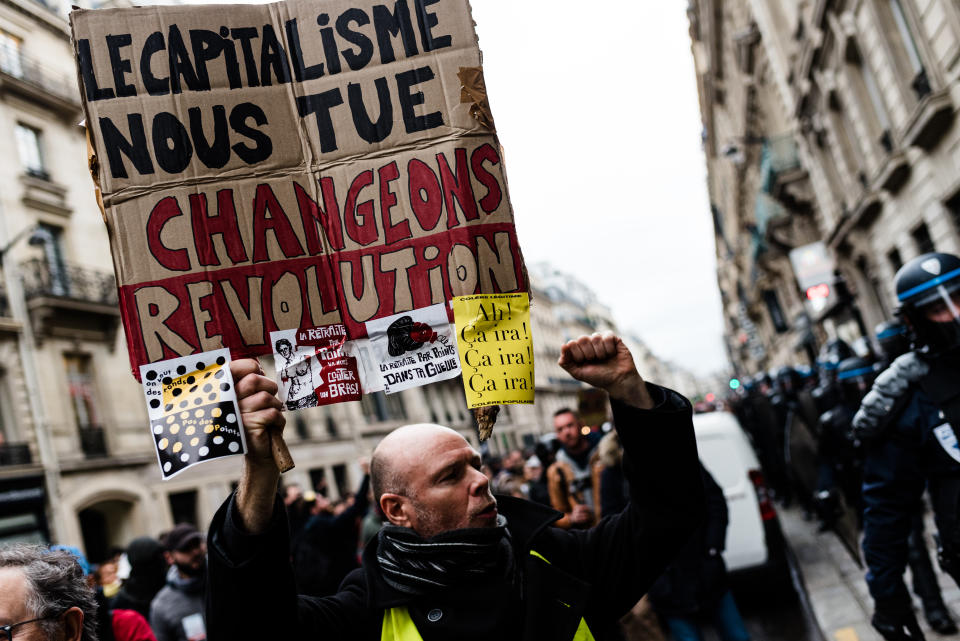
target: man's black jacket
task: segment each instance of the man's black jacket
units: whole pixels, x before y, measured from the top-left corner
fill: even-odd
[[[679,394],[650,385],[656,408],[645,411],[614,402],[614,418],[625,452],[632,502],[623,513],[604,519],[591,530],[564,530],[548,527],[562,515],[549,508],[511,497],[497,497],[499,512],[505,516],[521,575],[519,592],[508,584],[475,590],[450,591],[428,597],[413,597],[387,586],[378,570],[375,538],[365,549],[363,567],[349,574],[336,595],[322,598],[297,597],[288,557],[288,531],[279,497],[275,506],[273,521],[266,532],[252,537],[241,530],[232,497],[217,511],[209,531],[209,586],[207,604],[207,628],[210,641],[272,640],[308,640],[379,641],[385,608],[406,606],[424,641],[489,639],[489,622],[494,613],[515,613],[497,641],[520,639],[527,641],[571,641],[582,616],[597,638],[637,602],[700,525],[704,510],[703,490],[689,403]],[[533,549],[550,563],[529,554]]]

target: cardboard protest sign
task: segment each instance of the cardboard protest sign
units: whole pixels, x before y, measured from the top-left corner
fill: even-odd
[[[438,304],[433,306],[368,322],[367,327],[370,349],[383,382],[383,390],[387,393],[393,393],[414,387],[455,377],[461,373],[452,326],[447,319],[446,305]]]
[[[343,325],[350,340],[365,338],[370,323],[440,304],[458,295],[527,291],[527,280],[515,231],[501,154],[486,96],[478,47],[467,0],[290,0],[267,5],[165,6],[73,11],[70,17],[85,114],[111,242],[129,351],[133,366],[229,346],[235,358],[273,352],[273,332]]]
[[[534,361],[530,322],[529,297],[526,293],[481,295],[457,297],[453,299],[458,349],[463,368],[463,382],[468,405],[471,409],[498,404],[532,404],[534,400]]]
[[[230,353],[227,348],[190,356],[172,359],[142,366],[140,371],[160,468],[164,479],[171,478],[191,466],[210,460],[245,452],[245,438],[232,377],[229,369]]]
[[[361,399],[362,393],[356,358],[345,354],[343,348],[347,338],[346,329],[341,323],[302,330],[285,330],[271,333],[271,342],[274,347],[274,357],[279,385],[279,399],[288,410],[293,410]]]

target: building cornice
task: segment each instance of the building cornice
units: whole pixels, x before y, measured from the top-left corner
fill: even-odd
[[[33,0],[0,0],[1,3],[11,8],[21,14],[36,21],[42,26],[55,35],[69,42],[68,24],[64,19],[50,9],[43,6],[38,2]]]

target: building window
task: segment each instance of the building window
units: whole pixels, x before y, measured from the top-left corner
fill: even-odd
[[[848,62],[847,67],[853,91],[857,94],[857,101],[863,106],[864,118],[864,123],[867,127],[872,143],[879,144],[888,154],[893,148],[890,132],[892,128],[880,90],[873,72],[859,50],[858,46],[854,43],[850,48],[847,55]]]
[[[351,491],[347,484],[346,465],[341,463],[342,464],[335,464],[332,469],[339,497],[344,498]]]
[[[63,232],[62,228],[44,223],[41,223],[37,226],[45,231],[43,247],[46,267],[49,272],[49,291],[55,296],[69,296],[70,292],[69,281],[62,246],[62,238]]]
[[[925,223],[922,223],[912,231],[911,234],[917,249],[920,254],[930,253],[936,251],[934,243],[930,235],[928,227]]]
[[[367,394],[362,397],[361,405],[364,416],[367,421],[374,422],[379,422],[393,420],[405,420],[407,416],[401,396],[397,394],[388,395],[383,392],[376,392],[371,394]]]
[[[23,76],[23,72],[21,54],[21,39],[0,30],[0,71],[7,74],[19,78]]]
[[[174,524],[185,523],[189,523],[195,526],[198,525],[197,510],[197,490],[189,490],[182,492],[172,493],[168,495],[168,499]]]
[[[777,333],[785,333],[789,328],[787,323],[777,296],[776,292],[772,290],[764,290],[762,294],[772,323],[774,328]]]
[[[46,180],[50,178],[45,168],[41,142],[42,134],[38,129],[19,123],[15,126],[15,136],[20,159],[24,169],[28,175]]]
[[[891,249],[887,254],[887,258],[894,272],[898,271],[902,267],[903,263],[901,255],[898,249]]]
[[[907,15],[901,0],[881,0],[875,4],[879,11],[884,33],[893,53],[893,62],[898,76],[911,79],[910,87],[917,99],[921,99],[931,92],[928,76]]]
[[[956,234],[960,237],[960,190],[945,202],[945,206],[947,209]]]
[[[106,447],[103,429],[99,420],[98,404],[95,389],[91,356],[83,354],[65,354],[64,359],[67,376],[68,392],[79,433],[82,452],[88,457],[106,456]]]
[[[311,482],[311,488],[315,493],[326,497],[328,493],[327,485],[325,475],[325,468],[314,468],[309,471]]]
[[[309,432],[307,424],[302,414],[298,412],[294,414],[294,423],[296,434],[300,440],[307,440],[309,437]]]

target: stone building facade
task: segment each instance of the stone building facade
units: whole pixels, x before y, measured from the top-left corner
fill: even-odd
[[[894,312],[893,277],[900,264],[931,249],[954,252],[960,249],[960,134],[956,113],[960,100],[960,5],[950,0],[692,0],[689,13],[703,123],[709,187],[717,241],[718,281],[723,299],[729,355],[737,372],[743,374],[809,360],[823,340],[837,336],[865,347],[864,335]],[[822,241],[836,272],[823,289],[808,292],[800,289],[789,252]]]

